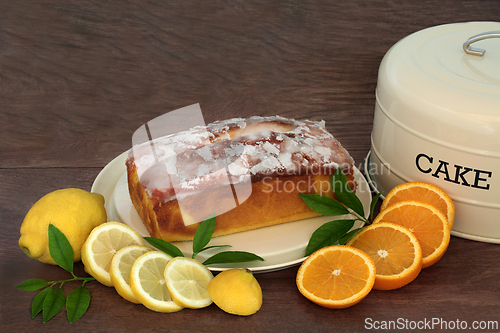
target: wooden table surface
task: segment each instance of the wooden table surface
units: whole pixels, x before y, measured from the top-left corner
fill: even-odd
[[[88,312],[77,322],[69,324],[64,310],[44,325],[41,316],[31,319],[31,302],[36,293],[15,289],[15,285],[32,278],[55,280],[68,278],[68,274],[60,268],[29,259],[18,247],[19,230],[25,214],[40,197],[56,189],[74,187],[90,190],[95,177],[111,160],[131,147],[131,136],[141,125],[162,114],[190,104],[200,103],[206,122],[237,116],[274,115],[303,119],[325,120],[327,127],[351,153],[360,169],[369,150],[378,68],[383,56],[394,43],[413,32],[440,24],[468,21],[500,21],[500,0],[366,1],[132,1],[19,1],[1,0],[0,5],[0,181],[0,331],[5,332],[88,332],[224,331],[237,332],[356,332],[379,328],[392,320],[403,331],[445,331],[446,325],[489,324],[484,331],[498,332],[500,319],[500,246],[452,237],[449,249],[440,262],[422,272],[414,282],[395,291],[373,291],[358,305],[342,310],[330,310],[314,305],[299,293],[295,284],[297,266],[274,272],[258,274],[264,300],[261,311],[249,317],[239,317],[227,314],[213,305],[201,310],[185,310],[172,314],[157,313],[124,300],[115,291],[96,282],[87,284],[92,296]],[[76,275],[85,275],[82,264],[76,263]],[[429,322],[438,323],[430,330]],[[66,293],[76,286],[69,284]]]

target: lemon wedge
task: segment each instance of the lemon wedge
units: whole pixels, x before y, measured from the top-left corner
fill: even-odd
[[[231,314],[245,316],[251,315],[255,313],[261,308],[263,299],[260,285],[249,269],[241,268],[243,269],[229,269],[220,273],[209,283],[208,288],[209,294],[215,304],[224,311]]]

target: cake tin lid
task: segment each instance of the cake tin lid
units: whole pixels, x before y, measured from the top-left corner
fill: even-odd
[[[461,150],[486,155],[500,157],[500,22],[469,22],[442,25],[422,30],[405,37],[397,43],[387,52],[380,66],[377,88],[377,101],[382,111],[392,120],[415,134],[435,142]],[[482,55],[474,54],[467,49],[485,49]]]

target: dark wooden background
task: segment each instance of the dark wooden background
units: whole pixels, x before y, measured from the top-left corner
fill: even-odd
[[[78,322],[69,325],[64,311],[44,325],[40,316],[31,319],[31,301],[36,293],[17,290],[14,286],[30,278],[55,280],[69,277],[62,269],[40,263],[25,256],[17,245],[20,225],[29,208],[44,194],[60,188],[75,187],[89,190],[96,176],[109,161],[130,148],[132,133],[144,123],[169,111],[200,102],[206,122],[237,116],[268,115],[326,120],[328,128],[352,154],[360,168],[369,149],[378,67],[384,55],[394,43],[413,32],[440,24],[470,21],[500,21],[500,0],[461,0],[241,1],[22,1],[0,0],[0,331],[5,332],[52,332],[65,330],[79,332],[229,331],[234,332],[357,332],[366,330],[370,321],[401,321],[403,328],[426,320],[463,321],[471,325],[476,321],[500,321],[500,246],[453,238],[448,251],[439,263],[423,271],[414,283],[395,291],[373,291],[359,305],[343,310],[329,310],[316,306],[300,295],[295,286],[296,268],[256,275],[263,289],[264,301],[262,309],[252,317],[237,317],[225,313],[213,305],[203,310],[186,310],[173,314],[159,314],[123,300],[114,290],[95,283],[87,284],[93,296],[89,310]],[[77,263],[76,274],[84,275],[82,264]],[[446,331],[439,325],[432,331]],[[66,293],[76,286],[67,285]]]

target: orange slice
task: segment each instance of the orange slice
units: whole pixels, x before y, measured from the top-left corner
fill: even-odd
[[[438,261],[444,254],[449,244],[450,238],[450,228],[448,220],[444,214],[432,205],[426,203],[415,201],[402,201],[389,206],[384,210],[373,220],[373,225],[382,221],[391,222],[404,226],[414,233],[421,247],[423,256],[423,264],[422,268],[429,267]]]
[[[318,250],[312,254],[303,262],[298,271],[296,279],[297,286],[301,294],[313,302],[321,306],[328,308],[337,308],[337,309],[349,307],[361,301],[372,289],[375,279],[375,265],[370,256],[360,250],[353,247],[342,245],[333,245]]]
[[[443,190],[436,186],[428,183],[420,182],[407,182],[409,183],[404,183],[395,187],[388,193],[383,202],[380,209],[381,211],[393,204],[402,201],[413,200],[428,203],[440,210],[447,218],[451,229],[453,226],[455,212],[454,205],[451,199]]]
[[[385,222],[381,222],[365,227],[346,243],[346,245],[352,246],[366,252],[374,261],[376,268],[376,273],[374,289],[383,290],[390,290],[402,287],[413,281],[420,273],[422,266],[422,252],[418,241],[414,234],[407,228],[394,223]]]

